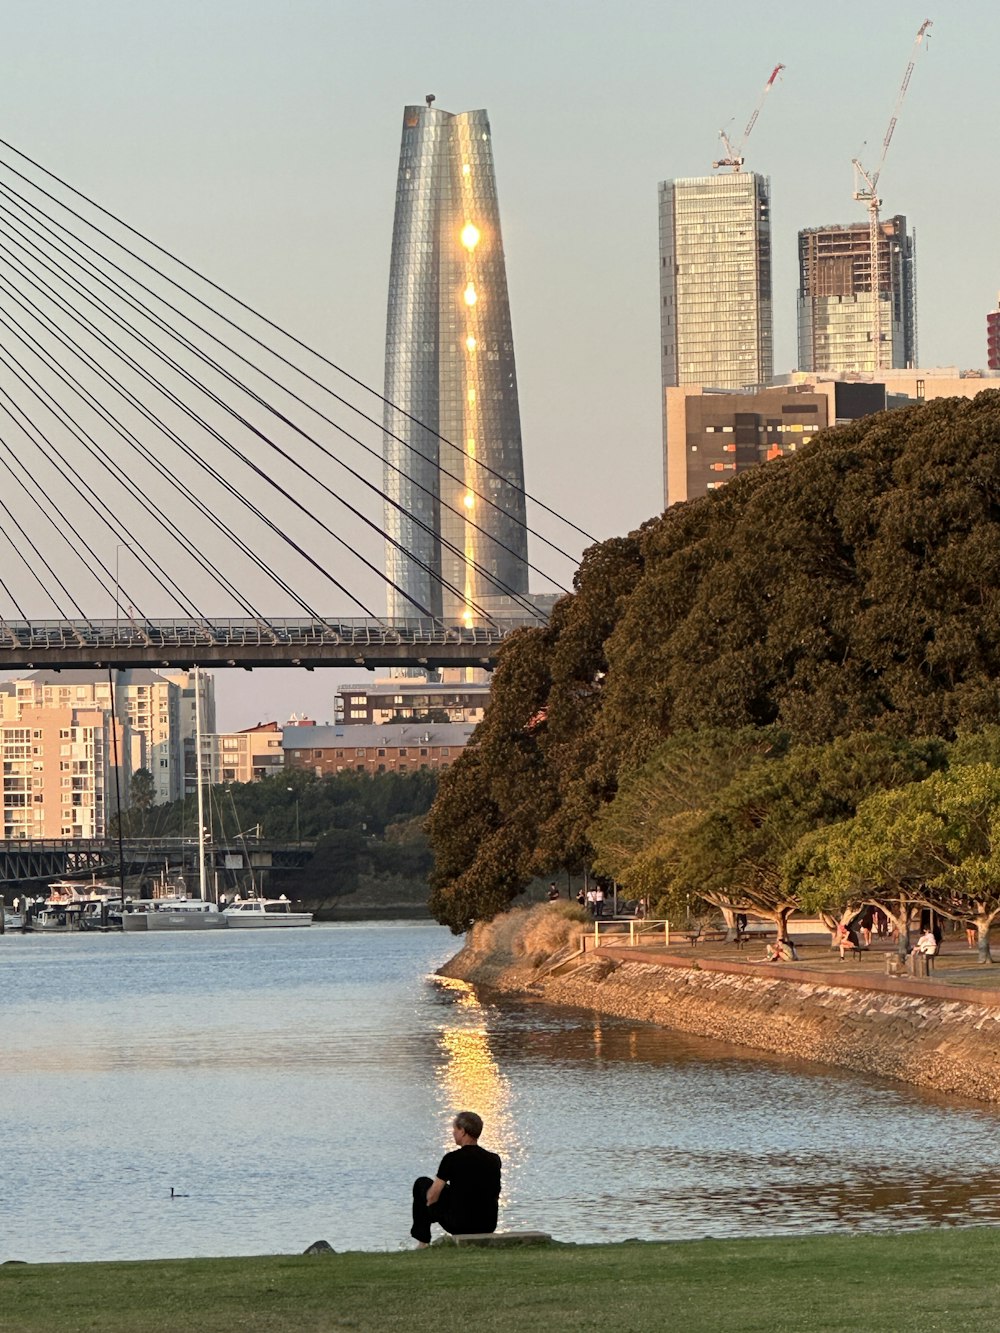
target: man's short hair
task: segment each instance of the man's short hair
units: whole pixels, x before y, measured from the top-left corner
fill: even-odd
[[[470,1111],[461,1111],[454,1119],[454,1127],[476,1140],[481,1136],[483,1129],[483,1121],[479,1115]]]

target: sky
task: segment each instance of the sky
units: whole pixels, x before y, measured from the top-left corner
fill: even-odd
[[[662,509],[656,186],[661,178],[709,174],[722,126],[737,140],[775,63],[785,64],[746,148],[747,167],[771,177],[776,373],[795,368],[796,231],[800,228],[864,219],[864,206],[852,201],[852,157],[875,162],[919,24],[932,18],[928,43],[920,52],[880,184],[884,215],[903,212],[916,232],[920,364],[983,367],[986,313],[997,304],[1000,182],[993,166],[1000,9],[995,0],[951,0],[941,11],[846,0],[834,8],[775,0],[715,4],[515,0],[488,7],[443,0],[170,0],[12,0],[5,8],[7,62],[0,90],[0,134],[377,389],[381,385],[386,292],[402,109],[432,92],[446,111],[486,107],[491,120],[517,360],[527,490],[599,540],[628,531]],[[340,672],[219,673],[219,728],[230,729],[301,712],[327,720]],[[535,563],[566,586],[573,564],[536,546]],[[587,541],[563,530],[559,543],[575,559]],[[552,522],[535,510],[534,526],[551,536]],[[365,591],[379,605],[382,596],[373,577]]]

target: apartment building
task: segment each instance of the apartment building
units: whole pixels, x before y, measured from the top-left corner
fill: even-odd
[[[128,723],[129,733],[128,765],[133,773],[143,767],[152,773],[156,804],[162,804],[179,799],[183,793],[183,739],[181,727],[181,689],[165,677],[144,668],[115,672],[114,709],[116,716]],[[112,690],[107,673],[93,670],[67,669],[62,671],[40,670],[14,682],[15,692],[14,712],[18,717],[27,709],[67,708],[108,710],[112,709]]]
[[[104,837],[119,803],[126,808],[129,798],[129,766],[127,758],[132,742],[128,726],[115,722],[109,709],[53,705],[21,708],[18,718],[0,720],[0,749],[3,766],[3,836],[5,840],[48,840]]]
[[[202,736],[202,767],[206,780],[213,784],[228,783],[247,783],[274,776],[282,771],[284,762],[281,728],[277,722],[270,722],[237,732],[208,734]]]

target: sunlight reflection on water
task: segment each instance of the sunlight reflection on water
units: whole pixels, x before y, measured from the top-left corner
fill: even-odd
[[[454,950],[454,938],[432,925],[393,924],[314,927],[307,931],[143,937],[5,937],[0,943],[5,1002],[0,1051],[0,1128],[6,1149],[2,1259],[121,1258],[300,1250],[322,1235],[337,1249],[407,1246],[409,1185],[416,1174],[431,1173],[450,1144],[449,1121],[457,1109],[476,1109],[486,1120],[484,1142],[505,1157],[502,1226],[540,1228],[568,1241],[895,1228],[1000,1221],[1000,1152],[996,1111],[896,1085],[519,998],[499,997],[429,975]],[[189,1197],[170,1201],[170,1186]]]

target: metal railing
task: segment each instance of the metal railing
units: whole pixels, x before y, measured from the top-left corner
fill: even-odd
[[[593,923],[593,948],[600,948],[603,943],[611,943],[610,936],[624,944],[626,939],[629,947],[635,947],[642,943],[662,940],[665,947],[670,945],[670,921],[665,919],[633,918],[597,918]],[[589,930],[583,937],[585,947],[587,941],[591,936]]]
[[[112,649],[116,648],[275,647],[318,647],[328,645],[398,645],[498,644],[518,628],[543,624],[541,618],[505,619],[498,624],[446,625],[426,618],[392,622],[366,619],[230,618],[174,619],[149,619],[133,617],[108,620],[56,621],[41,620],[19,621],[0,619],[0,657],[4,649]]]

